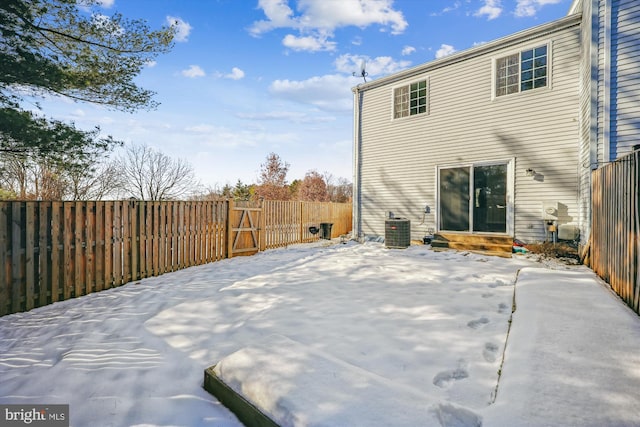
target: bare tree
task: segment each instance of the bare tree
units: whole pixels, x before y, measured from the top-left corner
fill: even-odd
[[[306,173],[305,176],[298,189],[298,199],[304,201],[313,201],[326,202],[330,200],[325,180],[317,171],[313,170]]]
[[[63,200],[68,183],[67,171],[53,163],[43,159],[37,160],[20,153],[4,153],[0,158],[0,188],[6,190],[8,194],[13,194],[16,198],[26,200]]]
[[[325,181],[327,185],[327,189],[331,202],[343,203],[351,201],[353,192],[352,184],[347,178],[340,177],[336,179],[331,173],[325,172],[324,177]]]
[[[123,178],[116,162],[111,161],[99,164],[92,170],[85,173],[78,172],[70,173],[69,176],[68,190],[69,196],[72,200],[101,200],[108,197],[119,198],[119,193],[124,186]]]
[[[266,162],[261,165],[259,180],[255,193],[258,197],[262,197],[271,200],[288,200],[290,197],[290,191],[286,181],[286,176],[290,166],[288,163],[282,161],[278,155],[274,153],[270,153],[267,157]]]
[[[116,162],[119,174],[123,177],[122,187],[125,197],[133,197],[143,200],[168,200],[186,198],[198,190],[199,185],[196,180],[192,166],[185,160],[172,158],[145,145],[130,146],[123,156],[119,157]]]

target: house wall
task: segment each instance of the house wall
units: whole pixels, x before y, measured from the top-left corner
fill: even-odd
[[[611,30],[610,41],[611,58],[610,63],[610,111],[611,109],[609,151],[611,160],[619,158],[631,152],[634,145],[640,144],[640,79],[638,75],[640,68],[640,2],[636,0],[608,0],[601,3],[612,3],[604,7],[610,7]]]
[[[436,167],[474,162],[514,160],[514,198],[511,202],[515,217],[514,237],[527,241],[536,241],[545,239],[541,203],[546,199],[560,202],[560,223],[578,223],[579,88],[580,24],[579,16],[552,25],[546,25],[424,66],[383,81],[359,88],[362,103],[358,120],[361,129],[357,130],[356,196],[361,234],[384,236],[384,220],[389,212],[411,220],[412,239],[421,239],[428,228],[436,228]],[[496,98],[492,97],[493,59],[549,42],[552,50],[550,59],[551,87]],[[392,120],[392,96],[394,87],[425,78],[429,80],[429,114]],[[525,175],[526,168],[536,169],[537,175],[533,177]],[[425,204],[431,207],[431,214],[423,214]]]
[[[582,11],[581,38],[580,80],[580,132],[579,175],[580,182],[579,191],[579,222],[581,241],[586,242],[590,235],[591,212],[591,171],[598,166],[598,158],[603,152],[602,148],[598,149],[597,143],[598,127],[598,96],[601,88],[598,83],[599,69],[594,64],[599,64],[600,21],[598,15],[599,10],[598,5],[599,0],[584,0],[577,4]]]
[[[593,6],[596,10],[596,14],[593,18],[596,23],[593,29],[595,33],[595,42],[597,45],[597,62],[591,64],[596,65],[595,72],[595,83],[597,90],[595,99],[597,115],[595,124],[596,128],[596,144],[597,155],[595,167],[598,167],[609,160],[609,136],[610,110],[609,90],[610,70],[609,65],[610,56],[606,53],[610,51],[610,37],[609,18],[610,0],[598,0]]]
[[[640,143],[640,80],[636,75],[640,67],[640,3],[636,0],[582,0],[574,5],[576,10],[582,10],[581,80],[580,97],[580,137],[581,141],[580,160],[582,166],[580,180],[580,201],[579,212],[581,234],[584,242],[588,239],[591,219],[591,171],[632,151],[633,146]]]

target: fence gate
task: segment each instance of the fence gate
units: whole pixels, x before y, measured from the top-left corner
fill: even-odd
[[[240,255],[252,255],[260,251],[261,246],[262,214],[262,202],[253,202],[245,201],[239,202],[230,201],[228,243],[228,258]]]

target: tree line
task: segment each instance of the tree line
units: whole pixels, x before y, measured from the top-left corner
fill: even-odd
[[[348,201],[351,196],[351,184],[345,179],[310,171],[301,179],[288,183],[286,179],[289,165],[272,152],[261,167],[260,176],[256,184],[244,184],[239,180],[234,187],[227,185],[220,189],[202,189],[189,162],[172,158],[145,145],[127,147],[125,153],[112,160],[107,160],[115,147],[123,146],[122,142],[101,133],[99,126],[89,131],[79,129],[73,124],[47,117],[36,100],[51,96],[60,96],[74,101],[95,104],[110,109],[128,112],[154,109],[159,104],[153,99],[154,93],[137,85],[134,80],[144,67],[158,56],[172,50],[176,27],[172,25],[151,29],[144,20],[129,19],[116,12],[107,17],[100,8],[101,0],[1,0],[0,5],[0,146],[0,199],[47,200],[100,200],[106,198],[133,198],[145,200],[198,199],[228,197],[245,200],[259,197],[280,200]]]
[[[321,174],[314,170],[307,172],[304,178],[287,182],[287,174],[290,166],[274,153],[270,153],[261,167],[257,183],[245,184],[239,179],[235,185],[227,184],[220,188],[203,186],[198,180],[190,163],[182,159],[176,159],[146,145],[131,145],[117,158],[100,160],[88,170],[67,169],[59,167],[53,162],[42,161],[10,153],[0,154],[0,200],[97,200],[112,199],[165,200],[217,200],[221,199],[250,200],[264,199],[273,200],[295,200],[345,203],[351,200],[352,193],[350,181],[342,177],[336,178],[330,173]]]
[[[240,180],[233,186],[228,184],[220,189],[210,189],[200,197],[207,198],[231,198],[235,200],[254,200],[262,198],[269,200],[291,200],[329,202],[343,203],[352,201],[352,185],[350,181],[342,177],[337,178],[327,172],[321,174],[316,170],[309,170],[303,179],[295,179],[290,183],[286,180],[290,165],[282,160],[276,153],[270,153],[263,164],[261,164],[258,181],[254,184],[245,184]]]

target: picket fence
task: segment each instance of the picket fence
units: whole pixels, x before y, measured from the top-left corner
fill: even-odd
[[[244,204],[227,201],[124,201],[0,201],[0,315],[18,312],[100,291],[142,279],[239,255],[250,255],[262,250],[316,240],[320,237],[309,232],[308,228],[323,223],[332,223],[331,238],[346,234],[351,230],[351,204],[286,201],[266,201]]]

